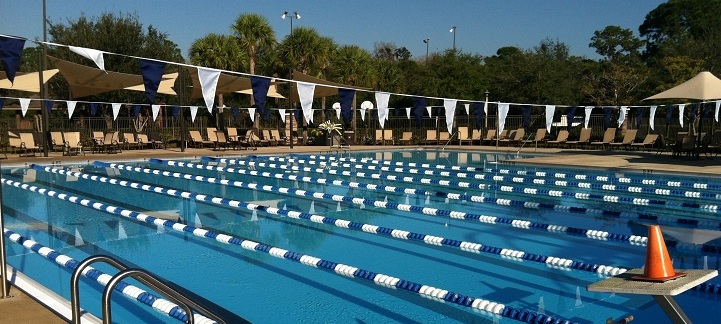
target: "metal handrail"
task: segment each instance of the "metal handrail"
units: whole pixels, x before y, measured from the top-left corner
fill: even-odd
[[[80,311],[79,296],[80,298],[78,285],[80,276],[84,268],[95,262],[104,262],[122,271],[111,278],[105,288],[102,301],[103,309],[103,323],[111,323],[111,314],[110,297],[115,286],[123,279],[127,277],[132,277],[144,285],[150,287],[165,297],[172,300],[184,309],[188,317],[188,323],[193,324],[195,320],[191,309],[195,309],[199,313],[221,324],[225,324],[225,321],[215,314],[167,285],[150,273],[144,270],[135,268],[129,268],[125,265],[112,257],[103,255],[97,255],[89,257],[82,261],[74,271],[71,280],[71,298],[72,322],[79,324],[81,315]]]

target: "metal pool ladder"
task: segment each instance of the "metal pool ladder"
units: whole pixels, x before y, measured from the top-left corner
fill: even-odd
[[[110,298],[115,287],[120,281],[127,277],[132,277],[141,283],[153,289],[165,297],[178,304],[184,310],[187,315],[188,319],[187,323],[194,324],[193,310],[221,324],[225,324],[224,320],[214,313],[208,310],[196,302],[167,285],[146,270],[135,268],[130,268],[112,257],[103,255],[96,255],[89,257],[82,261],[74,271],[71,280],[71,295],[72,323],[80,324],[81,313],[80,311],[78,282],[83,269],[95,262],[104,262],[112,266],[121,271],[113,276],[104,289],[102,301],[103,317],[103,323],[107,324],[112,323],[111,314],[111,305]]]

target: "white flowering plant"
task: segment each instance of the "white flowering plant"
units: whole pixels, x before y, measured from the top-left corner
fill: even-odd
[[[334,124],[329,120],[320,124],[318,128],[327,132],[330,133],[334,131],[339,135],[342,135],[341,132],[342,127],[341,124]]]

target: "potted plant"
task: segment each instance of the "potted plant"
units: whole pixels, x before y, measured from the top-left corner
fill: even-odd
[[[334,124],[329,120],[318,126],[318,129],[324,133],[327,140],[327,145],[328,143],[331,147],[335,142],[340,143],[340,139],[343,137],[341,132],[342,128],[341,124]],[[338,136],[336,140],[336,135]]]

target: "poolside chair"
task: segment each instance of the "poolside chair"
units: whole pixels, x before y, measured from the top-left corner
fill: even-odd
[[[264,129],[263,131],[262,129],[263,139],[268,141],[270,147],[271,146],[278,146],[278,141],[276,138],[272,137],[270,132],[268,129]]]
[[[468,128],[469,127],[458,127],[458,136],[459,146],[462,146],[464,142],[469,144],[470,146],[472,143],[472,138],[469,137]]]
[[[636,134],[637,134],[637,130],[633,130],[627,129],[621,142],[614,142],[607,144],[609,145],[609,149],[613,149],[615,147],[624,147],[628,148],[635,140]]]
[[[19,152],[21,151],[22,147],[22,142],[20,138],[17,134],[10,132],[8,132],[8,146],[10,150],[12,153]]]
[[[54,151],[63,151],[64,149],[64,144],[63,133],[61,132],[50,132],[51,138],[51,150]]]
[[[533,143],[537,147],[540,141],[541,142],[545,142],[546,139],[545,139],[547,131],[546,128],[538,128],[536,132],[533,139],[530,139],[522,140],[522,145]]]
[[[233,141],[237,141],[239,136],[238,137],[237,128],[233,127],[227,127],[226,130],[227,140],[232,142]]]
[[[155,149],[162,146],[165,150],[167,148],[167,144],[162,140],[162,137],[159,131],[149,131],[148,134],[149,139],[152,146]]]
[[[411,145],[412,143],[412,139],[413,133],[411,132],[403,132],[403,133],[400,139],[399,140],[399,144],[404,145]]]
[[[591,128],[582,128],[580,132],[578,140],[571,141],[567,141],[566,144],[569,148],[574,147],[572,148],[576,148],[580,145],[587,145],[590,141],[592,130]]]
[[[711,154],[715,153],[715,157],[719,154],[719,150],[721,150],[721,130],[716,130],[710,137],[708,144],[706,144],[703,148],[705,154]]]
[[[548,141],[546,142],[548,147],[553,147],[553,145],[555,145],[559,148],[561,144],[565,144],[568,140],[569,134],[568,130],[562,129],[564,130],[560,130],[557,136],[556,140]]]
[[[63,132],[63,137],[65,141],[64,146],[64,150],[63,154],[68,156],[84,154],[82,149],[83,147],[80,135],[80,132]]]
[[[593,142],[590,143],[591,146],[600,146],[604,148],[614,141],[615,138],[616,128],[607,128],[605,132],[602,140],[601,141]]]
[[[132,148],[140,148],[140,143],[137,141],[134,133],[122,133],[123,140],[122,141],[123,145],[124,145],[126,150],[128,150]]]
[[[92,139],[97,143],[102,143],[104,138],[104,133],[101,131],[93,131],[92,134]]]
[[[630,144],[630,148],[637,150],[641,149],[645,150],[654,146],[659,136],[658,134],[654,134],[648,133],[650,134],[647,134],[643,141],[644,142]]]
[[[441,145],[445,145],[450,142],[451,136],[450,138],[450,133],[445,131],[443,131],[439,133],[438,144]]]
[[[375,132],[375,144],[381,145],[385,144],[383,142],[383,130],[381,129],[376,129]]]
[[[120,144],[118,140],[118,132],[107,132],[104,136],[102,145],[101,150],[104,151],[109,154],[114,153],[118,153],[121,151],[120,148]]]
[[[503,129],[499,134],[498,133],[496,137],[492,139],[492,143],[490,144],[493,144],[493,142],[499,142],[499,141],[504,139],[508,137],[508,130]]]
[[[240,148],[241,149],[257,149],[257,147],[253,139],[254,135],[252,130],[247,130],[245,135],[238,138],[238,144]]]
[[[207,137],[210,142],[215,143],[217,140],[216,131],[218,130],[214,127],[207,127]]]
[[[517,129],[512,131],[512,135],[504,139],[500,140],[500,143],[509,146],[520,143],[525,135],[525,129],[523,128],[519,128]]]
[[[391,145],[394,145],[395,143],[393,136],[393,132],[392,129],[385,129],[383,132],[384,141],[385,143],[390,142]]]
[[[426,133],[426,138],[421,142],[424,144],[436,144],[437,146],[438,140],[438,134],[437,130],[433,129],[434,130],[427,130]]]
[[[146,148],[152,145],[152,144],[148,138],[147,134],[143,134],[139,133],[137,134],[136,135],[136,139],[138,143],[139,148]]]
[[[216,131],[215,135],[217,140],[214,143],[214,149],[212,150],[218,150],[223,149],[224,151],[227,150],[229,143],[224,132],[222,131]]]
[[[201,133],[200,135],[200,131],[195,130],[191,130],[190,132],[189,130],[190,144],[191,146],[197,148],[202,148],[206,146],[211,146],[215,144],[213,142],[207,141],[203,139]]]
[[[270,129],[271,137],[276,140],[278,146],[279,145],[284,145],[285,143],[284,139],[280,136],[280,133],[278,129]]]
[[[494,138],[496,134],[496,130],[494,129],[489,129],[487,132],[486,136],[482,139],[481,140],[481,144],[488,142],[489,144],[494,141]]]
[[[473,129],[470,137],[471,141],[471,145],[473,145],[476,141],[480,146],[481,140],[481,134],[480,129]]]
[[[270,145],[270,141],[268,140],[259,138],[252,130],[251,132],[251,138],[253,142],[254,142],[256,147],[259,146],[268,146]]]
[[[36,144],[33,133],[20,133],[19,135],[21,142],[21,154],[24,152],[26,156],[30,156],[31,152],[34,157],[35,153],[40,151],[42,149]]]

